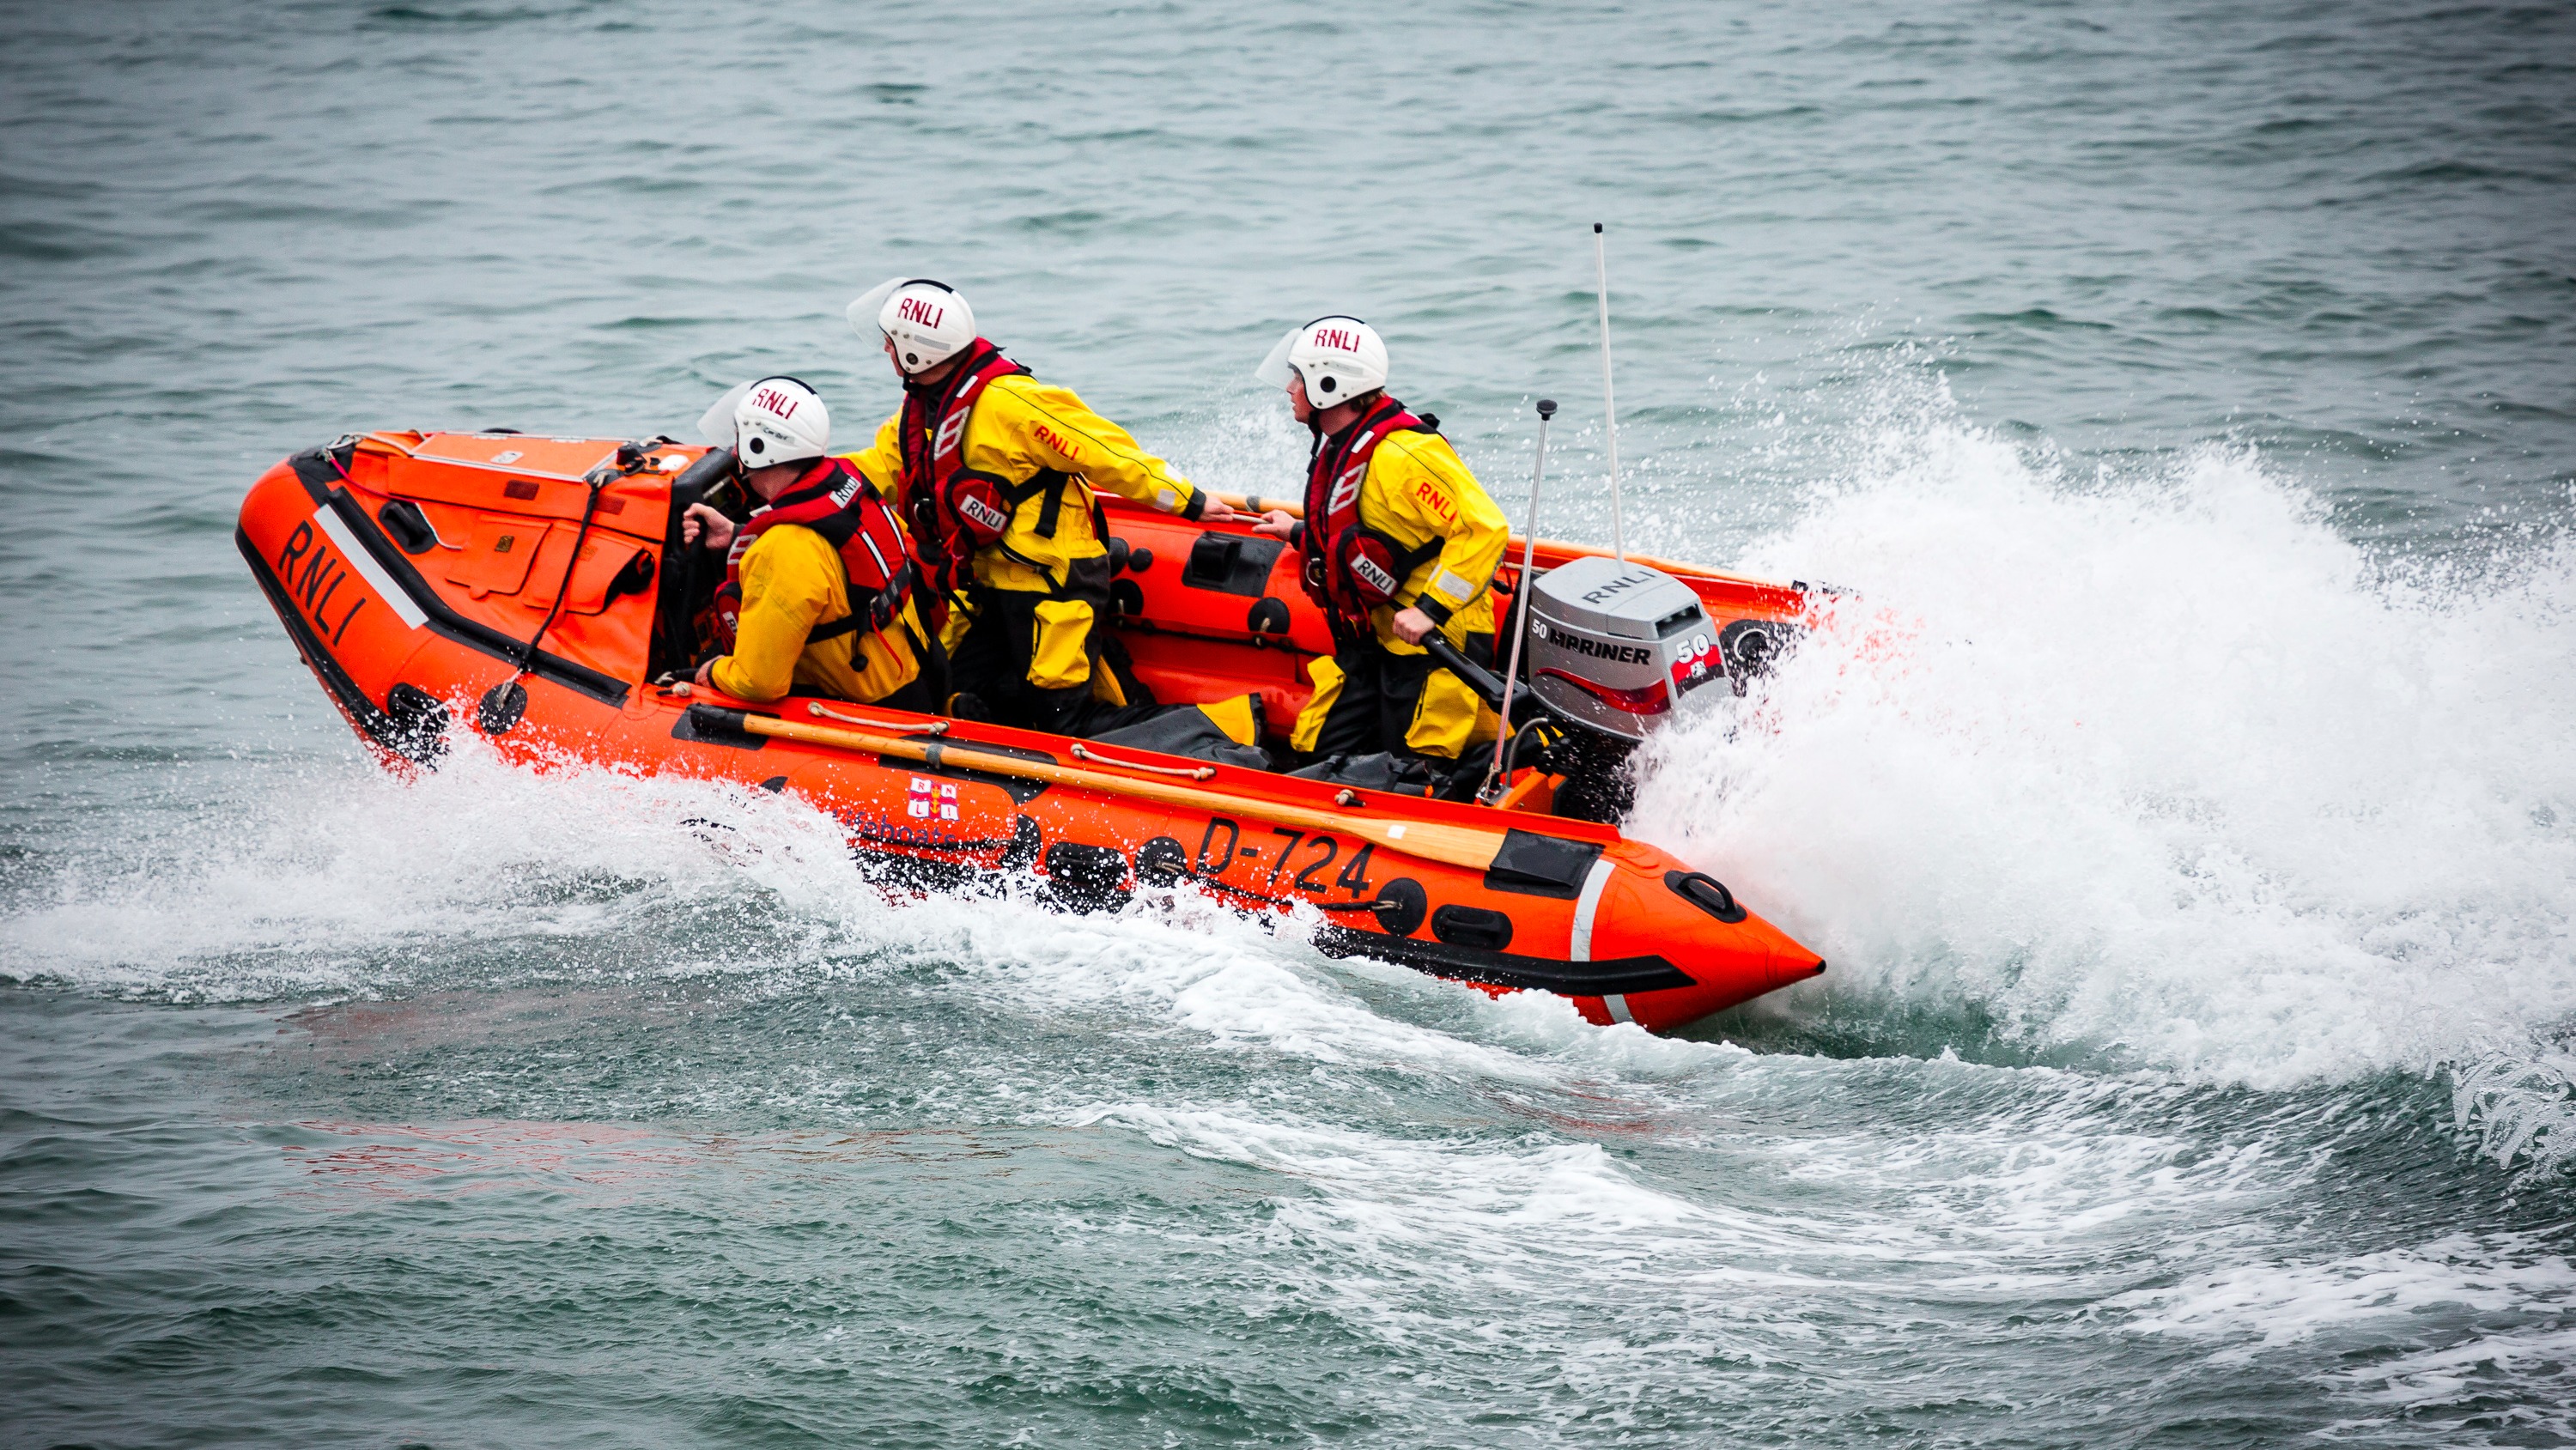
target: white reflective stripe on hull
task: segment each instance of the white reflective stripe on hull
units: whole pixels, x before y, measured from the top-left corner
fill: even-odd
[[[1634,1023],[1634,1019],[1627,1006],[1624,995],[1605,995],[1603,999],[1608,1012],[1614,1023]]]
[[[314,522],[336,547],[355,571],[410,628],[420,628],[428,617],[412,598],[392,580],[330,508],[315,510]]]
[[[1569,960],[1579,962],[1590,961],[1592,957],[1592,940],[1594,920],[1602,891],[1615,869],[1611,862],[1605,859],[1595,861],[1583,884],[1578,900],[1569,942]]]

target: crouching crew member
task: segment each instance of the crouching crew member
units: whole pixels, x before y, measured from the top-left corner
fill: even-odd
[[[915,600],[917,576],[894,512],[858,470],[828,455],[829,413],[812,388],[794,378],[772,377],[750,384],[734,410],[735,453],[742,482],[761,503],[740,526],[706,504],[692,505],[683,518],[683,540],[728,550],[726,579],[716,592],[712,631],[721,654],[698,669],[697,682],[746,701],[769,702],[795,692],[928,712],[939,703],[924,666],[936,658]]]
[[[1420,642],[1436,629],[1474,663],[1491,667],[1495,611],[1488,585],[1508,543],[1507,521],[1435,425],[1386,395],[1387,351],[1376,331],[1357,319],[1332,315],[1290,331],[1258,371],[1261,380],[1286,389],[1294,416],[1315,434],[1301,522],[1280,509],[1265,514],[1256,531],[1286,540],[1301,553],[1303,585],[1330,620],[1337,652],[1309,666],[1316,693],[1290,737],[1293,747],[1316,756],[1392,751],[1455,761],[1479,735],[1481,700],[1454,673],[1436,667]]]
[[[940,282],[916,279],[888,283],[850,304],[849,321],[865,340],[880,341],[904,385],[904,403],[856,463],[900,501],[920,568],[933,589],[964,612],[948,620],[950,711],[1053,733],[1092,736],[1143,719],[1152,709],[1132,677],[1103,659],[1111,577],[1105,521],[1094,496],[1099,489],[1190,519],[1228,517],[1228,512],[1063,387],[1039,381],[981,336],[965,299]]]

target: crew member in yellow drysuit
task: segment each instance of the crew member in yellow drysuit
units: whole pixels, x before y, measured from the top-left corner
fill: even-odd
[[[1039,382],[980,335],[966,300],[940,282],[914,279],[888,284],[852,303],[848,317],[863,338],[880,339],[904,384],[906,401],[854,463],[899,500],[922,572],[937,592],[955,601],[948,628],[950,712],[1056,733],[1093,736],[1145,719],[1157,709],[1104,652],[1111,572],[1104,522],[1093,496],[1100,489],[1187,519],[1224,519],[1230,513],[1062,386]],[[1249,697],[1204,709],[1230,739],[1256,744],[1259,726]]]
[[[1317,756],[1386,751],[1455,760],[1479,738],[1489,740],[1498,722],[1467,684],[1433,662],[1420,643],[1436,629],[1474,663],[1491,667],[1496,624],[1490,582],[1508,541],[1507,520],[1445,438],[1384,393],[1388,353],[1375,331],[1356,319],[1335,315],[1290,331],[1260,370],[1261,378],[1286,389],[1294,415],[1316,434],[1302,522],[1280,509],[1265,514],[1256,531],[1286,540],[1303,555],[1306,589],[1331,619],[1337,652],[1308,666],[1316,692],[1290,736],[1294,748]]]
[[[734,409],[735,454],[743,483],[764,504],[739,526],[706,504],[693,504],[683,518],[683,540],[728,550],[727,579],[715,594],[713,634],[723,653],[700,667],[696,681],[743,700],[769,702],[795,692],[930,712],[938,703],[922,675],[930,651],[915,599],[917,577],[894,513],[859,471],[828,455],[829,416],[821,399],[799,380],[775,376],[748,385]]]

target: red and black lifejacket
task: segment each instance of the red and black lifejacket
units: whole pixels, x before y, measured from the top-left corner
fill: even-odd
[[[916,553],[926,577],[940,594],[954,594],[968,582],[971,559],[978,550],[999,544],[1020,505],[1043,492],[1048,498],[1035,529],[1041,537],[1053,538],[1070,476],[1058,470],[1042,470],[1020,483],[964,465],[964,443],[974,406],[995,379],[1029,373],[980,336],[960,354],[956,369],[935,386],[907,383],[899,427],[906,484],[906,509]]]
[[[851,613],[843,619],[815,626],[806,637],[808,645],[862,630],[876,632],[895,622],[920,580],[893,512],[859,471],[843,458],[827,458],[811,473],[740,526],[728,554],[726,579],[715,595],[713,633],[722,652],[733,652],[742,604],[741,561],[757,538],[769,528],[790,524],[813,530],[836,550],[844,568]]]
[[[1400,431],[1436,432],[1436,425],[1407,411],[1400,402],[1383,397],[1337,435],[1319,440],[1312,459],[1298,544],[1303,558],[1302,581],[1308,596],[1326,612],[1337,640],[1365,638],[1371,631],[1371,610],[1391,601],[1414,570],[1440,552],[1445,541],[1436,537],[1410,549],[1360,521],[1359,499],[1375,449],[1388,435]]]

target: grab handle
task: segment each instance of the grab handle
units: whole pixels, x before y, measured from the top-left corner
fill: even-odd
[[[672,507],[675,512],[683,511],[690,505],[701,501],[707,492],[731,474],[736,464],[735,454],[728,448],[713,448],[701,456],[678,476],[672,489]]]

